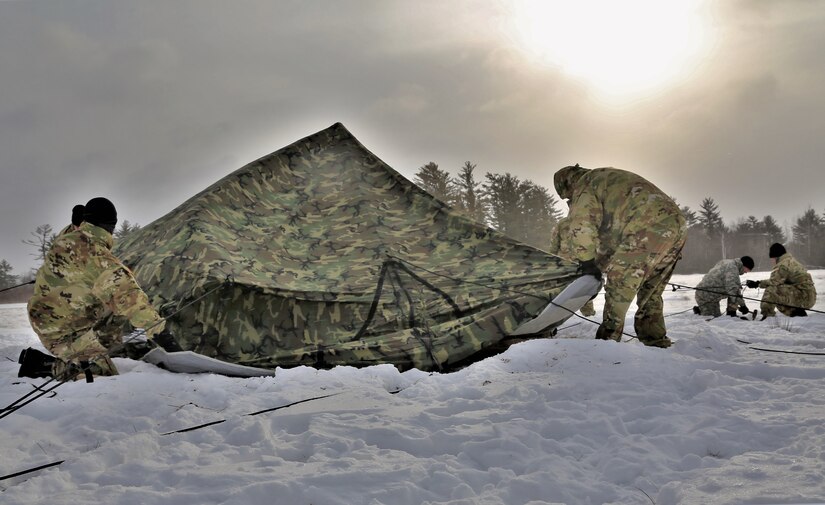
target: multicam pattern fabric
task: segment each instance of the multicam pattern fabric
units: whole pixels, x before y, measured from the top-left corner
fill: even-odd
[[[570,201],[569,223],[570,231],[569,245],[571,258],[580,261],[594,260],[605,275],[605,302],[603,322],[597,332],[597,338],[621,340],[625,317],[633,298],[637,299],[638,309],[635,316],[635,327],[637,335],[642,342],[649,343],[663,339],[666,335],[663,313],[662,293],[680,256],[686,237],[685,221],[676,203],[650,182],[633,173],[613,168],[588,169],[572,165],[559,170],[554,177],[555,188],[561,197]]]
[[[564,258],[568,258],[572,256],[568,250],[568,242],[567,238],[569,235],[570,220],[567,216],[558,220],[550,235],[549,246],[547,252]],[[580,312],[584,315],[589,317],[596,314],[593,301],[589,300],[581,307]]]
[[[788,253],[779,258],[773,268],[769,279],[758,281],[759,287],[765,289],[762,297],[760,309],[764,315],[774,315],[777,309],[785,315],[790,315],[796,307],[810,310],[816,302],[816,291],[811,275],[807,272],[806,268]]]
[[[746,305],[742,297],[742,289],[740,275],[744,273],[744,267],[740,258],[724,259],[718,262],[702,279],[696,286],[695,297],[701,315],[717,317],[721,315],[719,302],[723,299],[727,298],[726,310],[735,310]]]
[[[36,276],[34,292],[28,304],[28,313],[31,324],[44,346],[53,354],[65,362],[93,361],[97,366],[94,370],[101,375],[112,375],[118,372],[105,353],[130,327],[147,328],[147,335],[152,336],[163,329],[163,322],[130,272],[112,253],[113,238],[106,230],[84,222],[77,230],[63,230],[55,240]],[[55,373],[62,374],[65,363],[59,363]]]
[[[244,166],[201,192],[165,216],[133,233],[116,249],[164,316],[216,287],[222,288],[169,319],[168,327],[183,348],[229,362],[260,367],[367,365],[390,363],[402,369],[445,370],[479,358],[504,341],[510,331],[536,315],[548,303],[548,293],[577,279],[577,265],[520,243],[460,215],[401,176],[360,144],[340,123]]]

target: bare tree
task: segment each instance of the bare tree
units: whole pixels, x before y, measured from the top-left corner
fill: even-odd
[[[36,252],[31,254],[36,257],[37,260],[42,261],[44,260],[56,236],[50,224],[44,224],[36,227],[35,231],[30,234],[35,238],[21,241],[25,244],[30,245],[36,248]]]

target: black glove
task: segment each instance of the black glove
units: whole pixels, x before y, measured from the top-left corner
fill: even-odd
[[[180,346],[177,341],[171,333],[166,330],[164,330],[153,337],[152,341],[154,342],[168,352],[179,352],[184,350]]]
[[[749,280],[746,281],[746,286],[749,288],[759,288],[759,281]]]
[[[743,314],[747,314],[751,311],[747,308],[747,306],[743,304],[739,306],[739,311]]]
[[[736,308],[730,307],[732,308],[728,308],[726,312],[726,315],[733,317],[738,317]]]
[[[602,280],[602,273],[596,265],[594,260],[588,260],[580,263],[579,267],[579,271],[584,275],[592,275],[598,280]]]

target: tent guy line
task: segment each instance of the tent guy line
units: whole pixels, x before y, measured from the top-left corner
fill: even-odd
[[[340,392],[317,396],[294,401],[286,404],[242,415],[247,417],[259,415],[276,411],[307,402],[336,396],[345,393],[341,390]],[[57,461],[8,474],[0,477],[0,481],[6,480],[56,466],[65,463],[66,459]],[[219,420],[165,433],[158,434],[164,436],[189,432],[226,422],[228,419],[224,418]]]

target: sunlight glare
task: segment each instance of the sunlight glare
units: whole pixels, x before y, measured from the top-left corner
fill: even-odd
[[[513,6],[516,37],[524,52],[541,64],[557,67],[564,73],[582,80],[595,91],[608,98],[627,98],[653,93],[694,71],[709,44],[709,22],[701,15],[702,0],[514,0]]]

